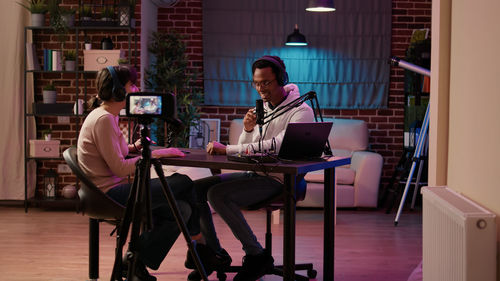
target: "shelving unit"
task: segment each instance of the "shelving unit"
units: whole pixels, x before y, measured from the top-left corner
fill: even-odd
[[[106,31],[112,33],[126,33],[128,36],[128,58],[130,64],[137,65],[137,34],[135,28],[124,26],[77,26],[69,28],[68,35],[75,35],[75,43],[76,59],[74,71],[67,71],[27,70],[27,51],[24,47],[24,55],[25,59],[24,66],[24,95],[23,102],[24,110],[23,114],[24,118],[24,149],[25,153],[24,162],[25,185],[24,192],[25,194],[24,203],[26,213],[31,203],[39,205],[49,205],[53,207],[64,206],[77,206],[78,199],[69,199],[57,198],[53,199],[39,198],[37,196],[35,186],[35,195],[33,199],[28,198],[28,163],[31,161],[39,162],[48,161],[59,161],[63,164],[62,152],[65,147],[60,145],[59,157],[44,158],[46,157],[30,157],[28,142],[28,120],[35,117],[35,122],[37,122],[36,118],[48,117],[57,116],[55,117],[66,116],[75,119],[69,123],[70,131],[75,133],[74,141],[76,143],[83,118],[88,113],[79,114],[77,110],[74,114],[61,113],[41,114],[37,114],[33,112],[32,104],[28,104],[27,97],[27,75],[32,72],[34,85],[39,77],[46,73],[73,74],[75,78],[59,78],[59,80],[70,80],[74,81],[75,94],[68,103],[73,104],[80,98],[87,102],[87,81],[90,76],[97,74],[97,71],[84,71],[83,66],[79,62],[83,55],[83,48],[80,48],[82,33]],[[27,40],[28,32],[49,31],[53,31],[50,26],[38,27],[26,26],[24,30],[24,43],[28,42]],[[132,48],[132,40],[134,40],[134,48]],[[83,86],[79,83],[83,78]],[[78,181],[74,184],[78,189]],[[73,124],[75,129],[70,129]]]

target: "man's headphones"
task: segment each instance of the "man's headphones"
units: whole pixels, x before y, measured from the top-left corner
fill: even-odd
[[[287,84],[289,81],[288,73],[287,73],[285,68],[283,64],[282,66],[282,63],[271,56],[267,56],[267,55],[257,59],[259,60],[257,61],[262,60],[270,62],[277,67],[279,71],[278,71],[276,79],[278,83],[279,86],[283,86]]]
[[[125,100],[126,95],[126,91],[124,87],[120,81],[116,72],[113,66],[108,66],[107,68],[112,77],[113,83],[112,93],[112,97],[115,101],[119,102]]]

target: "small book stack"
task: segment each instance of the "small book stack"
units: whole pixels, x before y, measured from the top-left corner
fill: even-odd
[[[43,65],[45,71],[62,71],[62,51],[58,50],[44,49],[44,61]]]

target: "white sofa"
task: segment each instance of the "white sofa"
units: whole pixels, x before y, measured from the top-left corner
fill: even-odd
[[[383,159],[381,155],[377,153],[367,151],[368,147],[368,130],[366,122],[362,120],[348,119],[327,119],[323,120],[333,122],[333,127],[329,137],[329,140],[334,156],[351,156],[351,165],[348,165],[336,168],[337,196],[337,207],[377,207],[377,202],[379,186],[383,163]],[[305,200],[298,202],[297,206],[302,207],[323,207],[323,171],[308,173],[305,178],[307,182],[307,190]],[[236,144],[243,128],[242,119],[233,119],[230,125],[229,134],[229,144]]]

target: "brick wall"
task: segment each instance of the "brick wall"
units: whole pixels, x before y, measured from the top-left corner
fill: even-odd
[[[379,153],[384,157],[383,182],[386,182],[391,175],[402,153],[404,121],[404,94],[403,90],[404,72],[401,68],[392,67],[390,77],[390,87],[388,108],[376,110],[323,110],[323,114],[328,117],[364,119],[368,123],[370,134],[369,142],[371,149]],[[165,30],[172,28],[186,35],[192,65],[199,69],[202,68],[202,33],[201,0],[186,0],[181,2],[173,8],[159,9],[158,22],[159,29]],[[393,56],[404,57],[413,29],[431,28],[431,0],[393,0],[392,5],[393,9],[392,38],[391,48]],[[201,110],[203,118],[221,118],[221,141],[228,142],[228,129],[231,119],[242,118],[248,109],[241,107],[203,106]]]
[[[56,87],[58,103],[69,103],[73,104],[76,100],[76,73],[67,73],[55,72],[53,73],[34,73],[35,102],[42,102],[42,88],[46,85],[51,83]],[[37,127],[37,139],[43,139],[42,131],[50,128],[52,131],[52,139],[60,140],[61,144],[60,153],[68,147],[72,145],[76,145],[76,140],[78,129],[83,122],[83,118],[71,117],[68,123],[59,123],[57,116],[47,116],[41,117],[39,116],[35,118]],[[121,49],[125,50],[125,57],[138,57],[130,63],[135,64],[141,63],[139,62],[140,51],[136,55],[134,49],[130,56],[128,50],[129,46],[128,41],[128,31],[120,30],[102,30],[88,30],[79,32],[79,50],[78,59],[79,69],[83,71],[83,55],[85,35],[89,38],[92,44],[92,49],[101,49],[101,40],[109,36],[112,40],[114,45],[114,49]],[[33,31],[33,41],[36,46],[38,58],[43,67],[43,49],[64,50],[76,49],[76,35],[74,29],[70,29],[63,39],[64,45],[62,45],[57,35],[50,29]],[[95,73],[80,73],[78,84],[78,98],[87,100],[96,95]],[[57,165],[65,162],[61,160],[45,160],[41,161],[37,161],[37,196],[40,197],[43,193],[43,177],[49,169],[53,169],[57,171]],[[59,173],[59,181],[58,188],[59,192],[66,184],[75,184],[76,178],[72,173]],[[137,23],[137,40],[139,49],[140,35],[140,1],[138,1],[135,16]],[[62,0],[62,6],[78,9],[78,0]],[[49,26],[49,17],[47,14],[45,26]],[[29,111],[31,113],[31,105],[28,105]],[[84,3],[90,3],[89,0]],[[109,1],[105,3],[113,3]]]
[[[388,108],[376,110],[324,110],[323,114],[328,117],[362,119],[368,122],[370,133],[370,148],[384,156],[383,183],[391,176],[395,166],[402,152],[403,140],[404,105],[403,79],[404,71],[400,68],[391,68],[389,101]],[[186,36],[187,50],[190,61],[190,67],[202,74],[203,69],[202,44],[202,0],[182,0],[175,7],[167,8],[160,8],[158,12],[158,27],[159,31],[173,29]],[[411,34],[414,29],[431,28],[431,0],[393,0],[392,46],[392,55],[403,57],[408,46]],[[248,109],[243,107],[233,107],[203,106],[201,110],[203,118],[221,118],[221,141],[228,142],[228,127],[232,119],[243,117]],[[43,74],[35,85],[37,94],[41,92],[41,88],[47,81],[53,81],[58,87],[58,101],[74,101],[74,75],[68,74]],[[36,118],[40,129],[52,127],[54,138],[61,139],[64,148],[74,143],[74,125],[57,124],[57,118],[51,117]],[[39,52],[44,48],[57,48],[57,38],[53,35],[41,33],[42,38],[34,39],[45,42],[36,46]],[[42,175],[50,168],[57,168],[58,161],[45,161],[39,164],[38,175],[39,186],[42,181]],[[87,85],[90,94],[95,94],[95,75],[88,75]],[[61,183],[60,188],[66,184],[74,182],[74,177],[68,173],[60,176]],[[96,32],[92,34],[93,47],[97,48],[104,33]],[[127,42],[125,34],[119,35],[113,34],[113,41],[121,46]],[[136,16],[138,29],[136,34],[140,35],[140,0],[136,8]],[[77,0],[63,0],[64,5],[77,5]],[[74,40],[74,36],[70,36],[66,44],[69,48]],[[72,118],[70,124],[75,124],[76,119]],[[37,99],[41,99],[41,95],[37,95]]]

